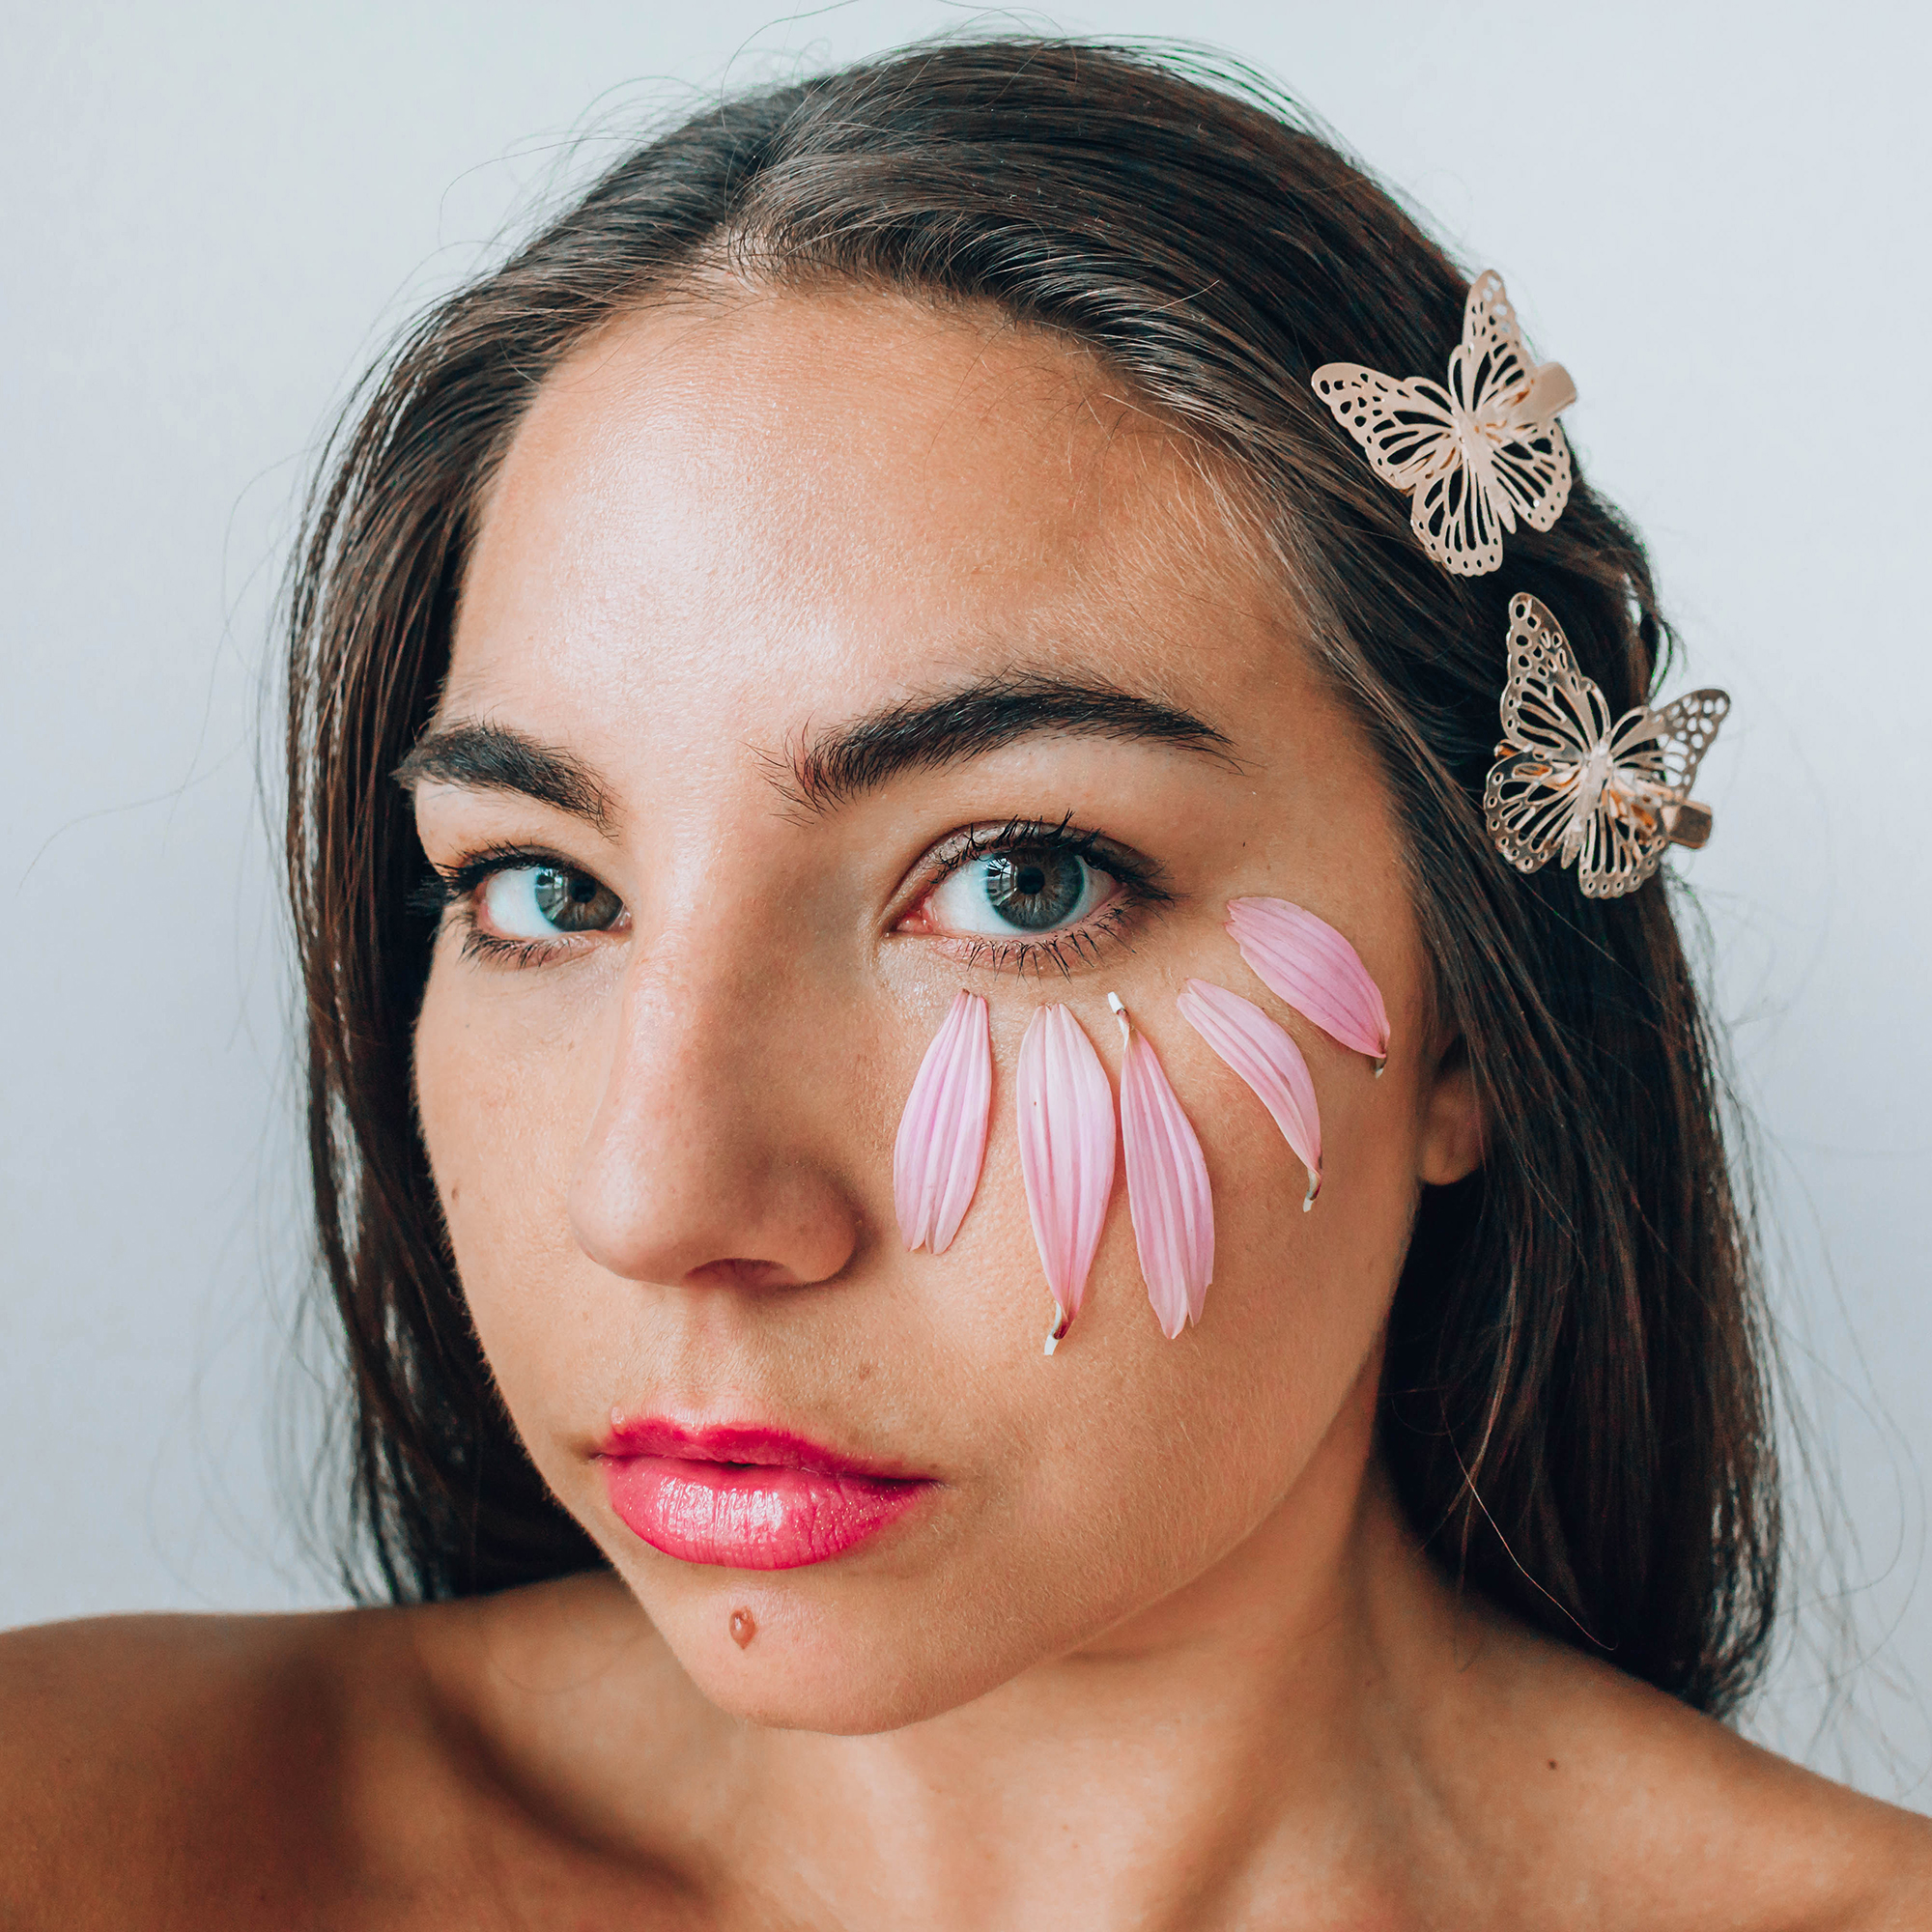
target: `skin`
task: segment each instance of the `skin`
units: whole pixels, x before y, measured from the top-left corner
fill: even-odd
[[[420,1119],[476,1328],[535,1464],[609,1556],[611,1573],[440,1608],[268,1620],[147,1620],[7,1638],[0,1773],[35,1924],[94,1922],[776,1926],[1902,1926],[1928,1922],[1932,1863],[1925,1822],[1830,1786],[1639,1685],[1452,1593],[1421,1554],[1379,1469],[1374,1425],[1383,1326],[1420,1190],[1471,1171],[1484,1126],[1432,1004],[1381,776],[1356,724],[1311,672],[1283,599],[1194,459],[1076,352],[972,312],[941,314],[872,295],[718,298],[628,319],[586,346],[540,391],[491,491],[437,724],[492,722],[569,753],[603,789],[602,824],[511,792],[425,779],[415,789],[425,849],[445,868],[497,845],[544,848],[611,888],[624,917],[532,964],[467,955],[460,914],[440,938],[416,1037]],[[1147,1306],[1120,1180],[1084,1309],[1054,1358],[1012,1132],[1012,1069],[1028,1016],[1064,1001],[1116,1069],[1113,990],[1155,1047],[1198,1132],[1215,1192],[1217,1264],[1202,1324],[1169,1343]],[[614,1411],[762,1421],[939,1485],[905,1521],[831,1564],[757,1574],[680,1562],[648,1548],[611,1513],[595,1455]],[[1225,735],[1225,752],[1051,731],[813,807],[787,776],[799,751],[852,718],[1005,675],[1094,679],[1186,709]],[[930,854],[962,826],[1066,818],[1157,868],[1164,903],[1129,907],[1065,968],[991,958],[932,916]],[[978,1198],[946,1255],[906,1254],[893,1223],[892,1136],[925,1043],[961,984],[991,1002],[995,1120]],[[1257,892],[1309,905],[1351,939],[1384,993],[1394,1036],[1384,1077],[1264,994],[1220,930],[1228,897]],[[1320,1097],[1326,1179],[1304,1216],[1299,1169],[1259,1104],[1173,1010],[1189,975],[1254,997],[1297,1037]]]

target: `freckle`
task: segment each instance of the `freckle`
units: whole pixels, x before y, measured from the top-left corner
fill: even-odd
[[[1554,1771],[1558,1768],[1557,1761],[1552,1759],[1548,1761],[1548,1769]]]
[[[755,1621],[749,1611],[741,1607],[732,1612],[729,1621],[729,1633],[733,1640],[741,1649],[747,1647],[756,1634]]]
[[[855,1379],[862,1382],[869,1378],[873,1372],[873,1365],[867,1363],[861,1363],[857,1368]]]

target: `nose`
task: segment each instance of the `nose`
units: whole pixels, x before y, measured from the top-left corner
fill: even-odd
[[[775,1010],[771,986],[746,982],[768,972],[768,963],[745,977],[666,971],[641,958],[625,980],[598,1105],[573,1173],[567,1206],[574,1236],[588,1258],[622,1278],[664,1285],[750,1289],[797,1287],[830,1280],[848,1264],[864,1220],[838,1172],[837,1138],[843,1109],[833,1092],[837,1063],[825,1059],[825,1030]]]

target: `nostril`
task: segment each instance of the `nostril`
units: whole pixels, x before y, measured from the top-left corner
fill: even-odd
[[[744,1258],[726,1258],[711,1262],[690,1270],[684,1278],[688,1286],[749,1290],[783,1288],[804,1285],[801,1276],[781,1263]]]

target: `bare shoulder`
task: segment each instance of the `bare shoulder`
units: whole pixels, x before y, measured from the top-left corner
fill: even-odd
[[[85,1925],[132,1913],[132,1923],[187,1924],[198,1907],[220,1924],[222,1899],[320,1898],[340,1848],[338,1795],[347,1783],[351,1710],[372,1674],[404,1726],[411,1697],[379,1612],[283,1617],[128,1616],[52,1625],[0,1634],[0,1840],[18,1923]]]
[[[1747,1932],[1892,1932],[1932,1927],[1932,1820],[1858,1793],[1786,1760],[1655,1690],[1563,1648],[1521,1636],[1504,1639],[1510,1689],[1481,1744],[1492,1810],[1523,1868],[1562,1874],[1571,1895],[1567,1922],[1667,1928],[1723,1924]]]
[[[454,1606],[260,1617],[135,1615],[0,1634],[0,1916],[10,1927],[169,1926],[402,1926],[494,1922],[544,1925],[560,1900],[635,1909],[665,1895],[659,1873],[559,1837],[504,1782],[447,1663],[479,1613]]]

